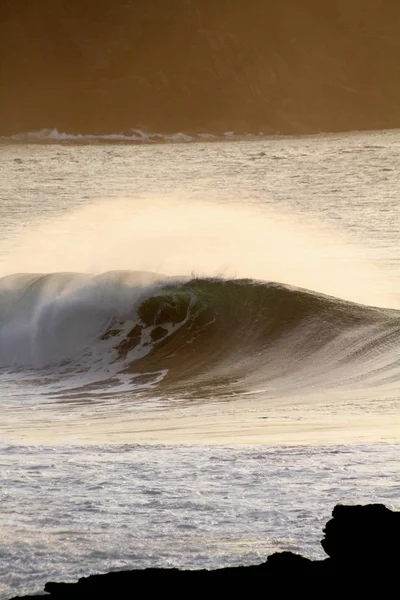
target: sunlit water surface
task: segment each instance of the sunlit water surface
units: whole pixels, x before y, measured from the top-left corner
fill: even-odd
[[[46,144],[0,143],[0,274],[61,273],[47,277],[13,277],[0,281],[1,475],[1,543],[0,598],[40,590],[46,580],[69,579],[110,569],[158,566],[210,567],[259,562],[274,550],[289,549],[318,557],[322,526],[336,502],[382,502],[399,509],[398,467],[400,342],[400,277],[399,195],[400,133],[394,131],[314,137],[157,144]],[[139,342],[132,343],[142,301],[161,294],[150,323],[140,322]],[[260,285],[223,283],[236,278],[285,284],[284,288]],[[162,331],[156,326],[167,303],[169,312]]]

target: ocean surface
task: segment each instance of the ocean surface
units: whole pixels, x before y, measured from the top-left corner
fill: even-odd
[[[178,135],[164,137],[137,132],[112,136],[73,136],[53,130],[0,139],[0,598],[40,591],[47,580],[74,580],[83,575],[116,569],[158,566],[197,568],[258,563],[275,551],[289,549],[317,558],[322,527],[336,503],[381,502],[400,510],[399,460],[400,298],[400,131],[389,131],[294,137],[237,136],[230,132],[221,138]]]

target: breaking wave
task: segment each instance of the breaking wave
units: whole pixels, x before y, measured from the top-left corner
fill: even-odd
[[[166,133],[148,132],[137,129],[132,129],[124,132],[105,134],[88,134],[59,132],[57,128],[26,132],[22,132],[9,136],[0,136],[0,142],[11,143],[9,142],[22,143],[68,143],[72,144],[76,143],[80,144],[91,143],[129,143],[133,144],[176,143],[187,143],[203,141],[213,141],[249,139],[260,139],[264,134],[260,132],[259,134],[238,134],[233,131],[226,132],[222,135],[215,135],[211,133],[195,133],[189,134],[184,132]]]
[[[20,274],[4,277],[0,281],[0,367],[3,374],[15,370],[50,376],[63,390],[63,379],[80,374],[80,385],[89,386],[107,380],[110,387],[124,385],[127,390],[152,388],[158,384],[160,392],[172,389],[197,393],[205,389],[242,391],[262,385],[275,393],[317,385],[327,387],[348,383],[375,385],[399,378],[398,352],[400,328],[400,312],[395,310],[368,307],[281,284],[242,279],[236,280],[165,277],[155,273],[115,271],[96,276],[66,273],[42,275]]]

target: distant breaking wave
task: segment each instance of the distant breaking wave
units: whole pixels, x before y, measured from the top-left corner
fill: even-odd
[[[237,134],[233,131],[229,132],[225,132],[221,137],[210,133],[203,133],[191,134],[180,132],[166,134],[153,132],[145,132],[139,129],[133,129],[127,132],[110,134],[76,134],[63,132],[59,132],[57,128],[51,129],[43,129],[38,131],[24,132],[8,136],[0,136],[0,142],[39,143],[59,143],[63,142],[68,143],[134,143],[143,144],[166,143],[186,143],[204,141],[232,140],[245,139],[258,139],[264,135],[261,131],[258,135],[252,134]]]
[[[91,382],[108,378],[110,386],[123,380],[127,389],[144,389],[158,385],[160,392],[173,389],[186,393],[199,393],[206,388],[243,391],[261,386],[275,393],[292,389],[296,391],[315,386],[329,387],[351,382],[357,385],[375,385],[394,380],[399,376],[398,354],[400,327],[400,311],[368,307],[281,284],[247,280],[169,278],[153,273],[131,272],[111,272],[97,276],[63,273],[44,275],[27,274],[8,276],[0,279],[0,367],[4,373],[16,368],[44,374],[56,370],[58,380],[67,375],[81,373],[83,377],[96,373]]]

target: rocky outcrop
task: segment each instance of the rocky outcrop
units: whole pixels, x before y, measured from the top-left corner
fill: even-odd
[[[324,530],[325,536],[321,541],[321,545],[330,558],[330,564],[336,573],[353,573],[357,571],[361,574],[367,570],[378,571],[382,576],[392,572],[400,567],[400,512],[393,512],[381,504],[373,504],[364,506],[347,506],[337,505],[334,509],[332,514],[333,518],[327,523]]]
[[[203,595],[214,597],[227,594],[231,597],[265,596],[286,598],[288,594],[306,593],[307,597],[342,598],[372,597],[375,592],[382,598],[396,597],[396,591],[391,588],[397,581],[400,558],[399,540],[400,534],[400,512],[393,512],[381,504],[361,506],[336,506],[324,530],[325,536],[321,543],[329,558],[316,562],[290,552],[275,553],[265,563],[253,566],[206,570],[189,571],[174,569],[151,569],[114,572],[82,578],[76,583],[47,583],[45,589],[50,595],[50,600],[76,600],[94,598],[134,598],[144,594],[151,597],[170,595],[180,598]],[[49,598],[46,594],[34,598]]]
[[[293,133],[400,127],[400,80],[397,73],[400,60],[400,3],[396,0],[248,0],[54,0],[2,0],[0,8],[0,135],[50,128],[76,133],[115,133],[133,128],[162,132],[236,132]]]

